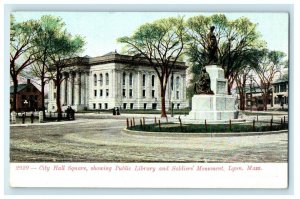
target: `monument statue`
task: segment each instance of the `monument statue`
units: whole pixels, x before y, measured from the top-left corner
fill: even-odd
[[[212,64],[216,64],[218,61],[218,48],[217,41],[216,37],[214,33],[215,26],[211,26],[210,29],[210,31],[207,36],[208,36],[208,47],[207,45],[208,50],[208,54],[209,62],[207,63]]]
[[[211,89],[211,81],[209,75],[206,71],[205,67],[203,67],[198,81],[199,82],[195,83],[194,89],[194,93],[197,94],[214,94],[212,90]]]

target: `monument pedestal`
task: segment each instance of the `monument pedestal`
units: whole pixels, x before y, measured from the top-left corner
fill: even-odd
[[[224,78],[224,70],[216,65],[209,65],[211,66],[206,66],[206,70],[210,77],[211,85],[211,89],[214,93],[213,95],[201,94],[194,95],[192,99],[192,109],[189,114],[188,119],[191,120],[221,120],[238,119],[238,112],[235,106],[235,98],[227,94],[227,79]]]
[[[192,109],[189,114],[188,119],[193,120],[222,120],[237,119],[238,115],[238,111],[236,110],[235,109],[235,100],[233,96],[227,95],[219,96],[221,95],[194,95],[192,99]]]

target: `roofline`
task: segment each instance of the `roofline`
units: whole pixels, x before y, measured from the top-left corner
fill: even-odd
[[[149,61],[145,58],[141,57],[127,55],[123,55],[115,53],[115,54],[106,55],[93,57],[76,57],[82,60],[82,64],[81,65],[91,66],[93,65],[111,63],[126,63],[136,65],[141,65],[141,64],[150,66],[150,65]],[[186,62],[181,62],[177,61],[174,66],[174,68],[188,69],[187,68],[189,67],[184,63]],[[155,62],[157,61],[153,59],[154,63]]]

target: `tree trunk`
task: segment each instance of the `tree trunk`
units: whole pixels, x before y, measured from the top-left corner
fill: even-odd
[[[269,96],[268,93],[265,93],[264,96],[264,101],[263,99],[264,106],[264,110],[267,111],[267,107],[268,101]]]
[[[44,92],[45,94],[45,87],[44,89],[45,86],[44,77],[42,74],[41,79],[41,90],[42,104],[42,108],[41,106],[43,113],[43,118],[46,118],[45,107],[45,97]]]
[[[16,102],[17,104],[16,100],[17,102],[17,93],[18,83],[18,79],[17,78],[13,78],[13,85],[14,83],[13,87],[14,85],[13,100],[13,111],[17,111]]]
[[[240,110],[245,110],[245,96],[243,92],[241,92],[239,93],[240,97],[240,108],[239,106]]]
[[[161,117],[167,117],[165,103],[165,94],[166,88],[165,90],[162,84],[161,86]]]

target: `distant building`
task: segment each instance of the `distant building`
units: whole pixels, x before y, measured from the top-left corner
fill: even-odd
[[[287,76],[280,78],[276,80],[272,83],[273,89],[273,98],[274,106],[285,106],[285,108],[287,108],[288,102],[288,80]]]
[[[147,60],[143,58],[135,56],[121,55],[116,52],[112,52],[102,56],[94,57],[86,56],[82,58],[84,63],[79,66],[65,67],[63,75],[64,80],[61,85],[61,104],[64,111],[69,105],[76,110],[91,109],[89,110],[102,109],[110,109],[116,107],[123,109],[161,109],[160,83],[156,73]],[[176,62],[173,73],[169,78],[166,91],[166,109],[170,108],[172,102],[175,109],[184,108],[188,107],[188,102],[186,98],[186,71],[187,67],[184,62]],[[49,82],[49,98],[48,111],[56,111],[56,87],[52,81]]]
[[[16,101],[16,111],[32,111],[42,109],[42,98],[41,93],[30,81],[30,79],[28,79],[26,84],[18,84],[17,90]],[[13,105],[13,100],[14,86],[11,86],[10,89],[10,106],[12,109]]]
[[[243,89],[245,93],[244,99],[245,105],[245,110],[251,110],[255,111],[259,110],[263,110],[263,100],[262,95],[263,93],[260,87],[252,85],[251,88],[249,84],[247,84]],[[236,93],[235,94],[237,98],[238,106],[240,105],[241,97],[239,94],[238,88],[236,88],[232,90],[232,93]],[[272,103],[271,102],[271,94],[270,95],[270,99],[269,97],[268,104]],[[269,91],[271,93],[271,88]]]

